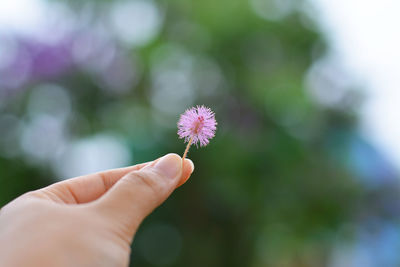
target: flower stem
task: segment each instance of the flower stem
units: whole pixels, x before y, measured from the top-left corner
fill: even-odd
[[[186,157],[188,152],[193,140],[193,136],[192,135],[187,145],[183,155],[182,158],[183,161]]]

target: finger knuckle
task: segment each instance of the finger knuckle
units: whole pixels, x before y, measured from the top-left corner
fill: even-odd
[[[136,171],[134,172],[129,174],[129,178],[128,180],[136,184],[139,184],[150,191],[155,194],[161,193],[159,192],[164,190],[165,184],[162,179],[160,179],[159,175],[149,171]]]

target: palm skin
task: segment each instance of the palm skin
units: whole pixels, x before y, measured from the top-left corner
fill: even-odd
[[[7,266],[128,266],[130,257],[130,248],[134,235],[143,219],[165,200],[177,187],[187,181],[194,169],[193,163],[187,159],[183,161],[177,154],[169,154],[154,161],[120,169],[116,169],[75,178],[56,183],[45,188],[26,193],[8,204],[0,210],[0,262]]]

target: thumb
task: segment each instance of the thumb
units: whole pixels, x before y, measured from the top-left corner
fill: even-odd
[[[180,181],[183,171],[183,167],[182,158],[176,154],[168,154],[139,170],[133,171],[129,173],[122,178],[105,194],[99,199],[95,206],[100,212],[117,225],[121,225],[127,232],[128,236],[132,236],[143,219],[166,199],[176,187]]]

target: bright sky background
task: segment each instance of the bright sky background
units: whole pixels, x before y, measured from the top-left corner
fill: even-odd
[[[316,9],[315,13],[329,41],[333,52],[351,73],[354,79],[361,83],[367,94],[367,98],[361,111],[361,132],[376,145],[399,167],[400,163],[400,124],[399,120],[400,110],[400,92],[399,88],[400,76],[400,18],[399,14],[400,8],[400,0],[310,0],[314,5]]]
[[[311,16],[315,16],[327,38],[331,47],[331,52],[346,68],[357,83],[361,84],[367,95],[367,99],[361,110],[361,132],[387,155],[396,165],[400,168],[400,125],[399,121],[400,107],[400,92],[398,85],[400,78],[400,18],[399,14],[400,8],[400,0],[309,0],[316,10],[310,11]],[[50,8],[45,0],[11,0],[3,2],[0,6],[0,34],[10,30],[21,34],[30,35],[41,33],[45,23],[44,18],[48,17]]]

